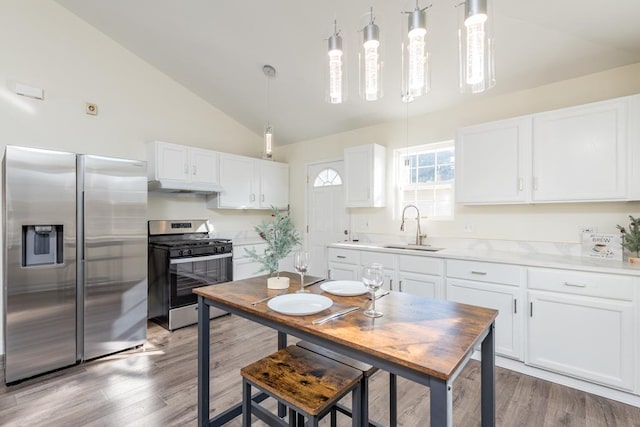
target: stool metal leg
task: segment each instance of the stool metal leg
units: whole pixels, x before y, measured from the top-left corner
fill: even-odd
[[[389,405],[390,413],[390,427],[397,427],[397,378],[395,374],[390,373],[389,376],[390,387],[389,389],[390,407]]]
[[[361,411],[362,422],[368,425],[369,416],[368,413],[368,397],[369,391],[368,382],[368,378],[363,376],[362,380],[360,381],[361,399]]]
[[[336,427],[337,425],[337,411],[335,407],[334,406],[331,410],[330,415],[330,423],[331,427]]]
[[[243,427],[249,427],[251,424],[251,410],[252,402],[251,404],[252,399],[251,394],[251,385],[243,378],[242,390],[243,388],[242,409],[242,423]]]
[[[366,422],[368,426],[368,418],[362,418],[363,412],[363,408],[367,406],[362,400],[361,382],[352,390],[352,426],[357,427],[362,425]]]

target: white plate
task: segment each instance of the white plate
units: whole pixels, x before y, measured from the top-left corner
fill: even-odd
[[[370,290],[361,282],[357,281],[341,280],[337,280],[339,281],[334,281],[322,283],[320,286],[322,290],[335,295],[342,296],[353,296],[365,294]]]
[[[297,316],[304,316],[318,313],[332,306],[333,302],[330,298],[318,294],[302,293],[294,293],[278,296],[269,300],[268,307],[272,310],[282,314]]]

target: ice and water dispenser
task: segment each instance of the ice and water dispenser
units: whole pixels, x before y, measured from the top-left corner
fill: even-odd
[[[63,225],[24,225],[22,229],[23,250],[22,265],[24,267],[53,264],[59,264],[63,263]]]

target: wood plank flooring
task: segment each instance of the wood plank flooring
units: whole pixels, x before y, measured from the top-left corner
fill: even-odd
[[[36,426],[45,424],[55,426],[196,426],[196,327],[192,326],[170,333],[156,325],[149,323],[149,340],[142,348],[128,351],[28,380],[10,387],[0,385],[0,426]],[[521,426],[640,427],[640,409],[497,367],[496,372],[496,403],[497,425],[508,427]],[[225,316],[213,320],[211,345],[215,358],[212,368],[213,391],[212,414],[238,401],[241,397],[239,369],[276,350],[276,332],[236,316]],[[480,364],[472,360],[454,383],[454,426],[479,426],[480,398]],[[429,390],[399,377],[399,425],[409,427],[428,426]],[[373,419],[388,425],[388,375],[380,371],[371,378],[370,414]],[[340,415],[339,426],[350,426],[350,419]],[[239,417],[228,425],[240,426]],[[322,425],[329,425],[326,418]]]

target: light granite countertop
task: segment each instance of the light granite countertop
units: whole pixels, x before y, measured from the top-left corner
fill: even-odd
[[[633,264],[626,262],[599,259],[566,255],[557,255],[533,253],[524,253],[479,249],[444,249],[434,252],[419,250],[385,248],[382,243],[341,242],[327,245],[332,248],[353,249],[368,251],[383,252],[395,254],[414,255],[436,258],[512,264],[535,267],[567,269],[601,273],[609,273],[636,276],[640,276],[640,264]]]

